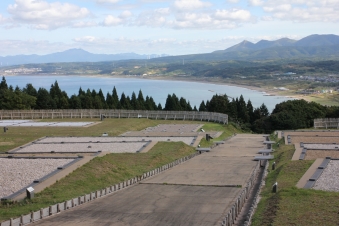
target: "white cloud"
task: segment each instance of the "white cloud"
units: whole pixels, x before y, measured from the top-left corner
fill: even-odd
[[[132,12],[131,12],[127,10],[123,11],[120,15],[120,18],[128,18],[132,16],[133,15]]]
[[[126,38],[124,37],[111,39],[107,38],[103,38],[88,36],[76,38],[73,40],[84,49],[91,52],[96,53],[125,53],[127,49],[131,50],[136,53],[143,54],[160,54],[164,53],[177,55],[180,54],[201,53],[224,49],[230,46],[238,43],[243,40],[243,37],[239,37],[233,36],[215,40],[200,39],[188,40],[180,40],[173,38],[145,39],[138,39]]]
[[[110,3],[111,4],[115,4],[119,2],[121,0],[96,0],[96,3],[101,4]]]
[[[60,42],[55,42],[53,43],[48,41],[42,40],[0,40],[0,43],[1,55],[6,56],[6,55],[33,54],[40,54],[40,55],[63,51],[68,49],[75,48],[77,47],[73,44],[67,44]],[[4,64],[7,62],[3,62]]]
[[[9,19],[5,18],[0,14],[0,24],[5,24],[8,20]]]
[[[205,2],[198,0],[176,0],[173,4],[174,8],[181,11],[190,11],[203,8],[210,7],[212,4],[209,2]]]
[[[65,26],[70,26],[71,22],[86,18],[86,17],[90,16],[90,11],[86,8],[82,8],[73,4],[56,2],[49,3],[49,2],[41,0],[15,0],[15,4],[12,4],[8,6],[7,10],[12,16],[13,21],[17,23],[29,24],[32,28],[39,29],[54,29]]]
[[[90,27],[94,27],[98,25],[99,24],[93,21],[80,21],[78,22],[74,22],[72,25],[73,28],[83,28]]]
[[[227,0],[227,2],[232,3],[237,3],[241,0]]]
[[[113,16],[114,15],[108,15],[104,20],[103,25],[106,26],[114,26],[121,25],[123,21],[121,18]]]
[[[263,7],[264,11],[269,12],[283,12],[281,11],[287,12],[291,10],[292,8],[293,7],[289,4],[280,4],[282,5],[277,4],[274,6],[268,6]]]
[[[262,18],[273,18],[283,20],[298,22],[339,22],[339,1],[337,0],[282,0],[278,2],[275,0],[268,0],[261,4],[263,9],[267,14]],[[250,2],[256,2],[260,0],[250,0]]]
[[[240,9],[235,9],[231,10],[217,10],[215,14],[216,19],[225,20],[242,21],[247,21],[251,20],[251,16],[252,17],[250,12],[246,10]]]
[[[104,20],[102,24],[104,26],[113,26],[124,25],[128,24],[129,19],[133,14],[129,11],[123,11],[119,16],[107,15]]]
[[[248,1],[251,6],[259,6],[263,4],[265,2],[262,0],[250,0]]]
[[[216,29],[231,29],[241,25],[243,23],[255,22],[255,18],[251,14],[249,11],[241,9],[220,10],[188,11],[176,11],[171,8],[162,8],[160,9],[156,9],[152,11],[146,11],[139,14],[137,18],[134,18],[133,22],[130,23],[130,25],[142,26],[155,27],[162,27],[178,29],[207,29],[211,30]]]
[[[76,42],[82,42],[89,43],[94,42],[98,39],[96,37],[92,36],[83,36],[85,37],[74,38],[73,40]]]

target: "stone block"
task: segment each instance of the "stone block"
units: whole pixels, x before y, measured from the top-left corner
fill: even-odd
[[[10,220],[2,222],[1,221],[1,226],[10,226]]]
[[[32,213],[21,216],[21,221],[22,225],[25,225],[31,223],[32,215],[30,214]]]
[[[72,208],[72,200],[67,200],[69,201],[65,201],[65,209],[69,209]]]
[[[33,212],[33,219],[31,220],[35,221],[39,221],[37,220],[41,219],[41,211],[40,210],[38,211]]]
[[[85,202],[87,202],[91,201],[91,195],[90,194],[86,194],[85,197]]]
[[[79,205],[83,204],[84,202],[85,204],[85,196],[80,196],[79,199]]]
[[[57,204],[50,206],[50,212],[49,210],[50,213],[48,214],[52,215],[57,213],[58,211]]]
[[[100,198],[101,196],[101,190],[98,190],[94,193],[96,193],[96,198]]]
[[[58,208],[58,212],[61,212],[65,210],[65,204],[64,203],[61,203],[57,204]]]
[[[41,218],[45,218],[45,217],[49,216],[49,207],[45,208],[44,207],[41,211]]]
[[[79,198],[76,198],[72,199],[72,207],[78,206],[79,204]]]
[[[21,222],[21,217],[13,219],[9,220],[11,221],[11,224],[9,225],[14,226],[20,226]]]

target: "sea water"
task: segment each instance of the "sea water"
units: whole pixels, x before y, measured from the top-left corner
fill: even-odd
[[[56,80],[61,90],[66,92],[69,97],[74,94],[78,95],[78,92],[80,87],[85,91],[88,89],[92,90],[94,89],[98,92],[100,88],[106,97],[107,92],[112,93],[113,87],[115,86],[119,96],[119,99],[123,91],[126,96],[131,96],[133,91],[138,96],[139,90],[141,90],[145,99],[147,95],[153,98],[156,104],[160,103],[164,108],[168,94],[172,95],[174,93],[178,98],[182,97],[189,101],[192,107],[196,106],[198,110],[201,102],[209,100],[216,94],[221,95],[225,94],[230,97],[235,98],[243,95],[245,101],[251,100],[254,109],[264,103],[270,112],[274,109],[275,105],[284,101],[290,100],[290,98],[278,96],[268,96],[262,92],[245,88],[234,86],[218,84],[182,81],[157,80],[130,78],[120,78],[75,76],[41,75],[20,75],[16,76],[9,76],[5,77],[8,85],[12,85],[14,87],[24,88],[30,82],[37,90],[41,87],[49,90]]]

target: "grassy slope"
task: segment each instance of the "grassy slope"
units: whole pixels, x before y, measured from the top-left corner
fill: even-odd
[[[276,170],[268,173],[266,180],[266,185],[263,189],[261,194],[262,198],[259,203],[258,207],[254,216],[252,225],[256,226],[257,225],[279,225],[283,226],[288,225],[338,225],[339,219],[339,193],[335,192],[330,192],[318,191],[311,189],[298,189],[295,185],[311,165],[315,161],[291,161],[292,156],[294,151],[294,147],[290,145],[280,145],[280,148],[274,147],[277,151],[275,154]],[[278,181],[278,193],[272,193],[272,184]]]
[[[143,173],[173,161],[176,159],[186,156],[195,152],[194,148],[186,145],[181,142],[170,143],[166,142],[160,142],[147,153],[130,154],[132,153],[110,154],[103,157],[98,157],[76,170],[50,187],[37,194],[33,200],[12,204],[7,209],[6,205],[0,206],[0,221],[25,214],[57,203],[95,191],[142,174]]]
[[[0,206],[0,222],[4,220],[34,211],[44,207],[76,197],[123,181],[136,176],[165,164],[169,163],[177,159],[195,152],[195,149],[181,142],[160,142],[152,148],[149,152],[145,153],[131,154],[132,153],[110,154],[103,157],[98,157],[94,159],[45,190],[37,194],[33,200],[16,203],[11,203]],[[138,130],[164,123],[178,124],[178,121],[162,121],[142,119],[108,119],[103,122],[95,126],[84,128],[19,128],[11,127],[9,131],[1,138],[0,142],[12,142],[13,144],[0,146],[3,152],[43,136],[98,136],[105,132],[112,136],[120,134],[127,131]],[[239,131],[231,125],[223,125],[211,123],[206,123],[204,127],[205,131],[224,131],[222,136],[225,137]],[[180,121],[180,123],[204,123],[206,122],[184,121]],[[76,121],[74,120],[66,119],[63,121]]]

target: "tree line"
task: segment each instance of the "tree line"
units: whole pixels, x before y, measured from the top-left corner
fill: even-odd
[[[339,117],[339,106],[325,106],[312,102],[308,102],[304,100],[291,100],[280,103],[275,106],[271,114],[264,103],[260,107],[254,108],[250,100],[246,102],[242,95],[238,98],[231,98],[225,94],[221,95],[216,94],[210,100],[202,101],[198,109],[194,106],[193,108],[188,100],[182,97],[178,97],[174,94],[168,94],[164,108],[160,103],[156,104],[153,98],[148,96],[144,97],[140,89],[138,95],[133,92],[131,96],[126,96],[123,92],[119,98],[116,88],[114,86],[111,93],[104,94],[100,88],[99,91],[87,89],[85,92],[80,86],[78,95],[74,94],[69,98],[66,92],[61,90],[57,82],[51,85],[50,91],[44,88],[35,89],[30,82],[23,88],[8,86],[4,76],[0,83],[0,109],[5,110],[46,109],[116,109],[139,110],[155,110],[178,111],[202,111],[223,113],[229,115],[229,121],[234,123],[243,129],[252,131],[258,133],[270,133],[275,130],[297,129],[313,127],[313,120],[316,118],[335,118]]]

